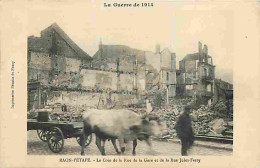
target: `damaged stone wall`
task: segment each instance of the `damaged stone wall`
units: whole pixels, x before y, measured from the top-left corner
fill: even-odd
[[[65,59],[66,61],[66,72],[79,72],[81,63],[81,60],[73,58],[67,58]]]
[[[65,57],[58,55],[52,55],[51,58],[51,69],[52,67],[51,71],[52,71],[56,74],[64,73],[66,70],[66,64]],[[51,74],[53,74],[52,72]]]
[[[146,64],[148,68],[150,64],[153,68],[155,68],[159,73],[160,69],[160,54],[158,53],[154,53],[150,51],[146,51],[145,54]],[[150,70],[149,68],[146,69]]]
[[[163,82],[162,85],[163,89],[164,87],[165,89],[168,84],[169,93],[169,97],[173,97],[176,96],[175,83],[176,85],[176,72],[174,71],[162,71],[161,74],[162,72],[161,81]]]
[[[50,70],[51,68],[51,59],[48,53],[40,52],[35,52],[31,51],[30,54],[30,61],[28,66],[33,69],[44,70]]]
[[[82,83],[81,84],[83,88],[90,89],[99,89],[103,88],[108,89],[108,88],[112,90],[117,90],[117,73],[113,72],[97,70],[86,69],[82,69],[80,73]]]
[[[180,62],[180,67],[181,69],[176,73],[177,77],[177,95],[182,96],[189,96],[191,97],[196,96],[196,103],[201,104],[206,104],[210,103],[213,96],[213,81],[215,76],[214,74],[214,70],[215,66],[212,65],[205,62],[199,62],[198,52],[194,54],[188,55],[181,61]]]
[[[134,71],[136,64],[135,56],[122,55],[121,57],[120,55],[119,64],[119,71],[128,72],[134,72]]]
[[[28,80],[30,81],[35,80],[33,81],[37,80],[41,81],[44,84],[48,84],[49,80],[49,72],[51,68],[51,60],[49,56],[49,54],[42,52],[34,52],[32,51],[28,54],[30,54],[30,60],[28,63]]]
[[[80,84],[80,76],[79,72],[63,72],[65,73],[60,73],[57,75],[55,75],[51,82],[50,82],[52,86],[63,87],[73,88],[77,88]]]
[[[136,84],[134,85],[136,90],[137,90],[137,95],[140,99],[140,96],[145,95],[146,85],[146,70],[145,72],[146,67],[144,63],[140,63],[140,65],[139,63],[137,67],[136,82],[135,80]]]
[[[172,69],[172,64],[174,64],[175,61],[175,64],[176,64],[175,60],[173,58],[172,60],[172,56],[171,58],[172,54],[168,48],[164,49],[160,54],[161,54],[161,68],[164,69]]]
[[[50,80],[49,76],[50,78],[49,71],[47,70],[40,70],[36,69],[28,68],[28,81],[40,81],[41,83],[45,85],[50,84],[49,82]]]
[[[122,106],[126,106],[130,104],[132,104],[136,101],[135,96],[136,95],[123,94],[109,93],[109,91],[99,92],[88,92],[68,91],[52,91],[47,93],[47,101],[46,106],[50,106],[52,107],[55,105],[60,105],[64,104],[68,106],[72,106],[76,108],[78,107],[82,109],[95,108],[108,108],[109,104],[109,103],[113,105],[113,108],[122,108]],[[57,106],[57,108],[53,110],[57,111],[55,112],[60,112],[61,110],[60,106]]]
[[[134,87],[134,81],[135,75],[132,73],[127,74],[127,73],[125,74],[120,74],[119,79],[120,77],[120,88],[119,90],[133,91]]]
[[[135,74],[133,73],[120,73],[120,75],[119,76],[117,72],[109,71],[96,70],[88,69],[82,69],[80,73],[81,79],[81,86],[86,89],[110,89],[114,91],[122,91],[120,90],[128,91],[133,91],[134,89]]]
[[[188,60],[184,62],[185,64],[185,71],[189,73],[191,73],[195,75],[196,69],[196,60]]]
[[[169,97],[173,97],[176,96],[176,57],[175,53],[171,53],[169,49],[167,48],[160,53],[161,55],[161,82],[160,80],[161,85],[163,88],[167,88],[168,86],[168,91]]]
[[[57,87],[61,87],[76,88],[80,87],[81,82],[80,77],[80,70],[82,64],[86,67],[90,67],[90,60],[82,57],[71,45],[77,45],[70,41],[66,34],[64,36],[60,35],[65,33],[61,31],[63,30],[58,31],[51,26],[41,31],[41,37],[28,37],[28,81],[40,81],[44,85],[51,85]]]

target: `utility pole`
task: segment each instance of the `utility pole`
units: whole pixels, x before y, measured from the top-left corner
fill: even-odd
[[[145,94],[146,92],[146,79],[147,81],[146,77],[147,69],[146,65],[147,67],[146,63],[146,59],[145,50],[144,53],[144,57],[145,71],[145,76],[144,74],[145,82]]]
[[[134,88],[136,91],[136,98],[138,98],[138,94],[137,81],[137,72],[138,64],[137,57],[135,54],[135,63],[134,70],[135,74],[134,79]]]
[[[120,59],[118,56],[117,63],[117,91],[119,91],[120,87]]]
[[[166,100],[168,106],[169,104],[169,85],[168,84],[166,85],[167,89],[166,91],[167,91],[166,97],[167,95],[167,102]]]

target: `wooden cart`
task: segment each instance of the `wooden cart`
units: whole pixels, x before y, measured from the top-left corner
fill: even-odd
[[[82,139],[83,131],[82,133],[83,127],[83,122],[72,122],[54,121],[40,122],[36,120],[38,119],[28,119],[27,122],[27,131],[30,130],[37,130],[37,133],[39,137],[43,142],[47,142],[49,148],[52,152],[57,153],[61,152],[64,146],[64,139],[75,137],[79,145],[83,144],[82,143]],[[86,138],[85,146],[87,146],[91,143],[92,139],[92,135],[91,135],[87,137]]]

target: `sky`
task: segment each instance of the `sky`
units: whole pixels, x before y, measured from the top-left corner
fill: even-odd
[[[155,51],[155,46],[158,42],[161,46],[161,49],[168,47],[171,51],[176,53],[177,68],[179,62],[186,54],[193,53],[198,51],[198,40],[204,44],[208,45],[209,51],[209,55],[213,56],[213,61],[216,66],[216,77],[224,80],[233,83],[233,31],[233,15],[232,11],[212,6],[177,3],[161,3],[157,2],[153,8],[105,8],[100,4],[93,1],[89,1],[86,3],[54,3],[47,6],[42,5],[38,7],[33,6],[28,13],[28,35],[40,36],[40,31],[51,25],[55,22],[68,34],[71,39],[92,57],[98,49],[98,45],[101,39],[103,44],[112,45],[126,45],[133,48],[149,51]]]

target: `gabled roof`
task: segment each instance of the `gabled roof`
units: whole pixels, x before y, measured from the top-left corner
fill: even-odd
[[[87,57],[87,59],[92,59],[92,57],[91,57],[84,51],[73,41],[71,39],[57,24],[58,23],[53,23],[50,27],[54,29],[67,43],[79,56],[83,57]]]
[[[164,48],[160,53],[168,52],[171,53],[170,49],[168,48]]]
[[[100,49],[94,54],[93,59],[95,60],[99,60],[100,58],[101,53],[102,51],[102,58],[103,58],[110,61],[114,62],[115,61],[120,57],[125,56],[130,56],[129,59],[134,59],[131,61],[135,61],[135,57],[136,55],[137,59],[142,59],[141,57],[143,56],[144,58],[144,51],[136,49],[134,49],[124,45],[103,45],[102,43],[101,48],[101,50]]]
[[[57,23],[54,23],[45,29],[41,31],[41,35],[44,31],[46,31],[50,29],[54,30],[73,50],[77,53],[77,55],[83,58],[90,59],[92,59],[92,57],[90,56],[84,51],[73,41],[72,40],[58,25]],[[29,49],[37,50],[42,51],[48,51],[49,47],[51,47],[51,44],[48,44],[47,40],[45,40],[42,38],[31,36],[28,39],[33,41],[28,41],[28,45]]]

